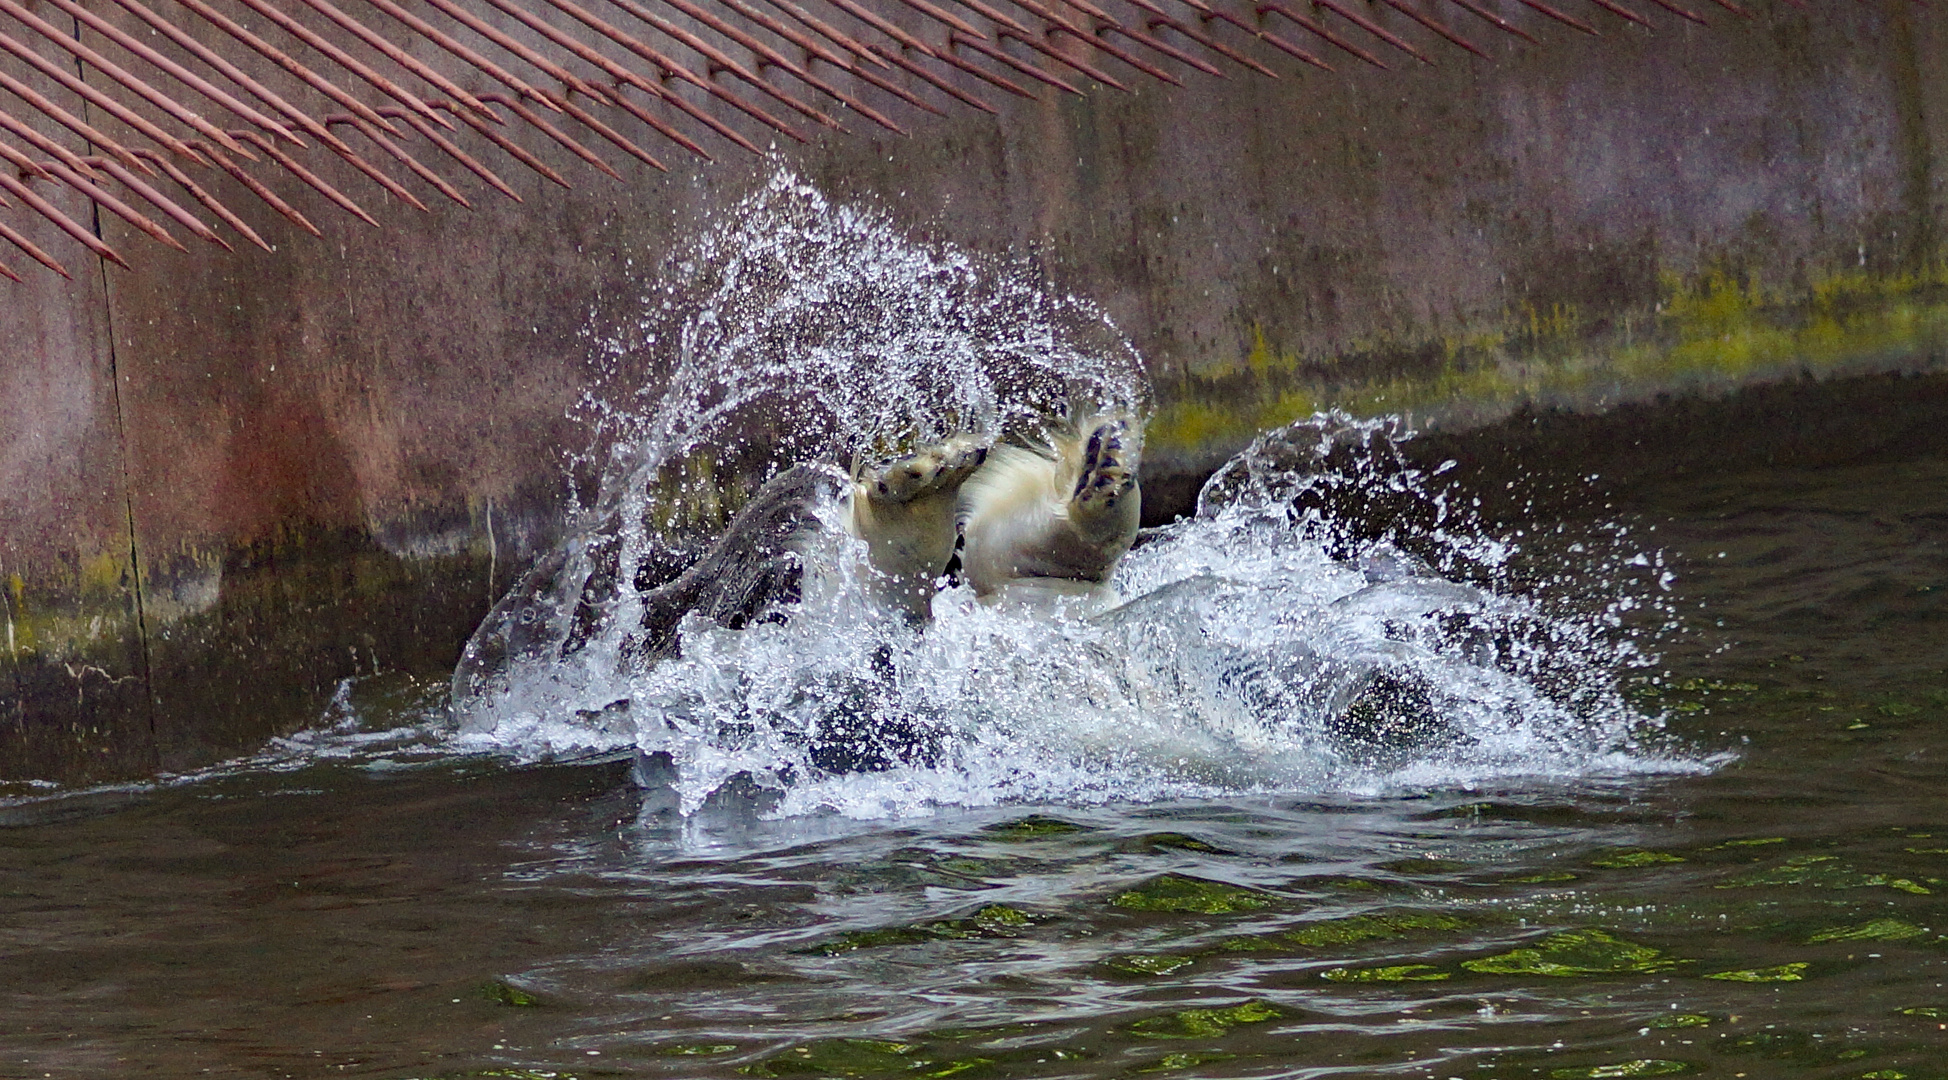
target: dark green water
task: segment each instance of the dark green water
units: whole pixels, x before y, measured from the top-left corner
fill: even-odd
[[[628,1076],[1095,1077],[1948,1077],[1948,460],[1691,479],[1635,490],[1620,507],[1672,555],[1693,630],[1665,647],[1673,681],[1643,699],[1697,755],[1725,755],[1710,774],[1364,798],[1258,797],[1187,805],[1001,808],[889,823],[673,821],[645,807],[622,762],[517,768],[338,738],[332,755],[276,755],[183,784],[63,795],[6,785],[0,811],[0,1077],[583,1077]],[[411,714],[414,687],[378,679],[356,689],[365,725],[387,729]]]

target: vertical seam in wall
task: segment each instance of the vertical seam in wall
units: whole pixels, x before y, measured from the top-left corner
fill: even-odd
[[[146,609],[134,507],[128,438],[121,393],[121,381],[110,282],[105,258],[95,255],[101,280],[104,323],[107,339],[109,372],[128,541],[129,570],[134,601],[137,644],[138,684],[142,689],[143,713],[149,734],[149,751],[152,765],[159,768],[161,755],[151,676],[150,642],[146,624]],[[90,226],[96,237],[104,242],[101,205],[90,198]],[[86,66],[77,55],[74,64],[78,79],[86,80]],[[71,33],[78,42],[81,38],[79,21],[70,16]]]

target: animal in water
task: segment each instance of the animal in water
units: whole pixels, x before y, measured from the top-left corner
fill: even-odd
[[[1131,417],[1099,414],[1085,419],[1071,419],[1042,446],[997,446],[984,465],[961,487],[959,515],[962,538],[962,574],[977,596],[985,600],[1040,602],[1061,596],[1106,596],[1109,576],[1135,540],[1140,525],[1141,495],[1137,474],[1141,452],[1141,432]]]
[[[989,447],[972,437],[956,437],[889,461],[857,469],[849,476],[828,465],[796,465],[767,481],[709,549],[677,578],[644,593],[641,632],[629,651],[639,660],[652,661],[676,655],[680,648],[679,625],[693,615],[733,630],[761,621],[783,621],[802,595],[808,545],[835,525],[864,542],[871,573],[864,576],[873,600],[912,626],[926,622],[935,588],[954,554],[957,494],[988,457]],[[838,506],[835,522],[829,508]]]

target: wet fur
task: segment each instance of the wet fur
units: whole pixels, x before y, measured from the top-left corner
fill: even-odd
[[[1140,433],[1127,418],[1098,416],[1069,427],[1044,448],[998,447],[981,470],[961,488],[962,574],[979,597],[992,598],[1019,586],[1078,593],[1100,590],[1134,540],[1139,526],[1141,496],[1136,474],[1141,452]]]
[[[830,526],[818,511],[844,495],[840,523],[847,533],[865,541],[871,570],[867,584],[875,599],[912,624],[926,621],[937,579],[945,572],[955,545],[954,519],[959,488],[986,460],[988,448],[971,438],[959,438],[923,449],[911,456],[856,471],[850,479],[828,466],[799,465],[765,483],[704,555],[675,579],[643,594],[644,613],[637,657],[653,661],[678,654],[678,626],[692,614],[733,630],[761,621],[783,621],[801,597],[807,545]]]

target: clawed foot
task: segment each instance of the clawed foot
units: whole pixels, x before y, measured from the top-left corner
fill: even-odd
[[[1096,513],[1113,510],[1135,485],[1135,447],[1129,438],[1128,423],[1122,420],[1111,420],[1100,424],[1090,432],[1085,446],[1081,469],[1071,499],[1079,508]]]
[[[926,496],[955,490],[987,459],[988,446],[970,437],[958,437],[922,449],[912,455],[862,470],[860,481],[875,502],[890,504],[909,503]]]

